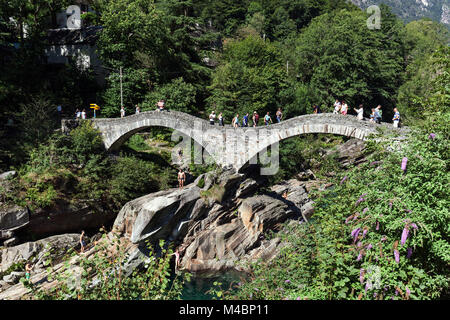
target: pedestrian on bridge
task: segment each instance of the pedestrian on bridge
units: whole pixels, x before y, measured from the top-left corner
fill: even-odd
[[[139,114],[140,112],[140,107],[137,105],[136,104],[135,110],[135,114]]]
[[[212,112],[209,116],[210,125],[214,125],[213,126],[215,125],[215,120],[216,116],[215,111],[212,111]]]
[[[157,104],[157,110],[162,111],[164,111],[165,107],[165,101],[164,99],[160,99]]]
[[[341,110],[341,114],[343,115],[347,115],[348,111],[348,107],[349,108],[345,101],[342,101]]]
[[[357,119],[362,121],[364,118],[364,109],[362,104],[360,104],[358,109],[354,108],[354,110],[357,114]]]
[[[339,114],[341,108],[341,104],[337,98],[334,104],[334,112],[332,113],[336,114]]]
[[[243,121],[242,126],[244,127],[248,127],[249,118],[249,114],[247,112],[246,114],[243,118]]]
[[[235,114],[237,115],[233,118],[232,124],[234,128],[238,128],[239,126],[239,114]]]
[[[400,118],[400,114],[397,108],[394,108],[394,112],[393,123],[394,128],[398,128],[399,126]]]
[[[313,105],[313,112],[314,114],[318,114],[321,113],[320,108],[318,105]]]
[[[371,111],[370,119],[369,121],[373,123],[375,123],[375,108],[372,108]]]
[[[81,117],[82,119],[86,119],[86,111],[84,108],[81,113]]]
[[[271,120],[270,114],[268,111],[265,117],[264,116],[265,125],[268,126],[270,121],[271,124],[272,122],[273,124],[272,118]]]
[[[121,118],[124,118],[125,116],[125,110],[124,106],[121,106],[120,115],[121,113]]]
[[[282,119],[282,113],[281,108],[278,108],[278,112],[277,110],[276,115],[277,123],[280,123]]]
[[[259,114],[255,111],[254,111],[252,119],[253,123],[253,127],[256,127],[258,124],[259,118]]]
[[[381,124],[382,118],[382,108],[381,110],[382,106],[380,105],[378,105],[376,109],[376,117],[377,115],[376,122],[379,124]]]

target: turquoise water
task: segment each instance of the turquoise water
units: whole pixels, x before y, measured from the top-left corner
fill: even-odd
[[[214,288],[218,290],[219,288],[218,286],[214,286],[214,282],[221,283],[220,287],[222,290],[226,290],[233,291],[233,287],[237,286],[237,283],[241,282],[248,277],[245,273],[234,271],[226,271],[222,273],[211,277],[206,277],[199,275],[192,275],[191,281],[185,284],[182,293],[181,300],[211,300],[215,296],[207,292]]]

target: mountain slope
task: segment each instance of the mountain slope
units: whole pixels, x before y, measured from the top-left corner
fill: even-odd
[[[395,14],[396,14],[404,20],[408,22],[413,20],[417,20],[421,18],[430,18],[435,21],[437,21],[450,26],[450,5],[449,0],[350,0],[356,5],[364,9],[372,5],[377,5],[384,3],[390,6]]]

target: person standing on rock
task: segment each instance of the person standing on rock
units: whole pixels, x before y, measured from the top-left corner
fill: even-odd
[[[219,113],[218,119],[219,121],[219,126],[224,126],[224,121],[222,113]]]
[[[84,237],[85,232],[83,229],[82,232],[80,236],[79,242],[80,242],[81,249],[80,252],[83,253],[85,248],[86,242],[85,244]]]
[[[178,177],[179,187],[181,190],[184,186],[184,183],[186,179],[186,176],[183,170],[181,169],[179,169]]]
[[[180,259],[179,249],[177,248],[173,254],[174,256],[175,254],[175,271],[177,271],[179,267],[179,257]]]
[[[25,277],[27,281],[30,281],[31,271],[32,268],[30,263],[26,263],[25,268]]]

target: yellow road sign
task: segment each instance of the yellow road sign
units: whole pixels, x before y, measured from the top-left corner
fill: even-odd
[[[94,109],[95,110],[99,110],[100,108],[98,105],[94,104],[90,104],[90,108]]]

